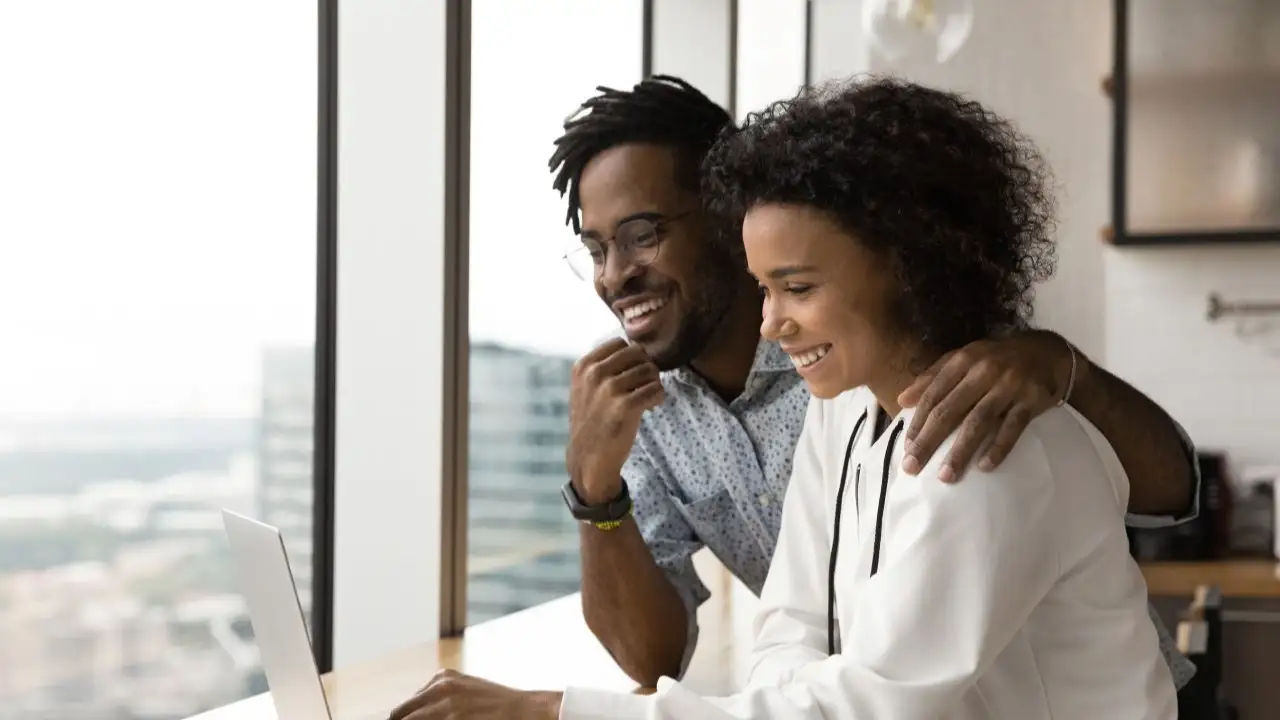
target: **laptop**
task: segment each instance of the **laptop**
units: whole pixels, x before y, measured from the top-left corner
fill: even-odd
[[[332,720],[280,531],[274,527],[224,509],[223,519],[240,588],[246,601],[266,679],[279,720]]]

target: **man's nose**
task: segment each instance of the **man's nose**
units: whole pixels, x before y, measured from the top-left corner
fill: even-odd
[[[603,263],[597,270],[599,282],[602,284],[608,295],[614,295],[620,292],[627,282],[640,273],[640,267],[632,261],[628,254],[611,247],[606,253]]]

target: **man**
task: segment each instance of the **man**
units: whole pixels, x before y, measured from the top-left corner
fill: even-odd
[[[691,86],[673,77],[654,77],[625,92],[602,88],[567,125],[551,160],[556,189],[568,194],[568,217],[583,245],[568,255],[571,264],[618,316],[630,342],[611,340],[590,351],[574,366],[565,499],[582,524],[583,605],[587,623],[622,668],[644,687],[682,673],[697,641],[696,607],[710,595],[693,570],[691,554],[706,546],[754,592],[759,593],[774,549],[793,453],[809,397],[793,362],[776,344],[760,340],[761,298],[740,257],[740,239],[721,233],[701,211],[699,164],[720,133],[733,127],[730,116]],[[999,341],[978,343],[945,357],[928,370],[899,399],[904,407],[918,407],[906,437],[905,472],[917,473],[941,442],[958,429],[943,480],[959,481],[973,458],[984,468],[1000,464],[1033,416],[1066,400],[1108,438],[1131,480],[1131,523],[1150,526],[1196,513],[1193,452],[1173,421],[1149,399],[1095,365],[1056,334],[1030,330]],[[522,693],[447,672],[391,715],[395,718],[557,717],[562,708],[559,693]],[[1157,621],[1167,659],[1180,687],[1193,672]],[[567,695],[562,717],[581,717]]]

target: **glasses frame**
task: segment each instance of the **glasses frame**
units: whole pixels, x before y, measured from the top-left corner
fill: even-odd
[[[658,219],[635,218],[620,224],[613,234],[603,246],[612,245],[615,250],[619,250],[618,235],[622,228],[639,223],[647,223],[651,225],[657,239],[652,256],[642,261],[636,259],[637,251],[633,248],[623,249],[629,262],[635,267],[645,267],[657,260],[665,240],[664,228],[691,215],[698,210],[688,210],[672,216]],[[599,276],[607,261],[597,264],[592,260],[593,272],[586,276],[576,267],[574,258],[588,252],[587,246],[583,244],[576,244],[564,253],[563,258],[573,274],[582,281],[592,282]]]

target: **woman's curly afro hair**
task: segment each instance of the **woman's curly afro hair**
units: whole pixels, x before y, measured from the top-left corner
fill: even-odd
[[[745,212],[762,203],[800,204],[824,211],[866,246],[889,261],[901,293],[894,303],[893,327],[921,343],[921,350],[938,354],[1029,324],[1035,283],[1048,278],[1053,272],[1055,216],[1047,168],[1034,146],[1007,121],[962,96],[888,78],[869,77],[808,90],[750,115],[741,129],[724,133],[703,162],[704,191],[711,210],[739,231]]]

